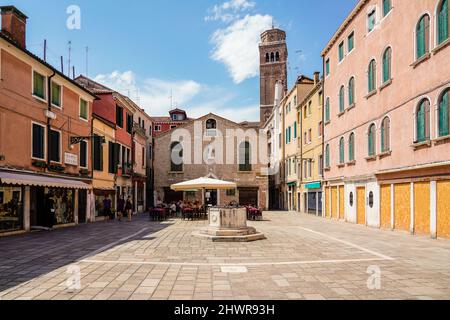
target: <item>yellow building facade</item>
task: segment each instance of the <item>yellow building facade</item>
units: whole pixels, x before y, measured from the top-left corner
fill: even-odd
[[[110,146],[115,144],[115,124],[112,123],[106,120],[94,115],[93,122],[93,135],[106,139],[101,141],[99,146],[101,149],[100,156],[101,170],[93,170],[93,193],[91,201],[92,205],[91,212],[93,218],[92,221],[98,221],[104,219],[103,210],[103,200],[107,197],[111,198],[113,208],[116,208],[117,199],[116,198],[116,173],[110,173],[110,163],[111,159],[110,154]]]
[[[320,74],[315,72],[314,79],[314,86],[307,96],[299,103],[297,110],[297,115],[300,123],[299,130],[301,137],[298,144],[299,164],[297,187],[297,211],[318,215],[322,214],[322,205],[323,145],[323,85],[320,79]]]

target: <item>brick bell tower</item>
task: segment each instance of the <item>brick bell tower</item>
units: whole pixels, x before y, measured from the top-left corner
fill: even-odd
[[[260,55],[260,117],[261,125],[263,125],[271,115],[274,106],[275,94],[275,86],[278,80],[282,83],[284,89],[282,97],[287,91],[287,65],[288,53],[286,41],[286,33],[282,30],[274,28],[266,31],[261,35],[261,43],[259,47]]]

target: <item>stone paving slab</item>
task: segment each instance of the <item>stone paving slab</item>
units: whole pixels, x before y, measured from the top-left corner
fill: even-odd
[[[196,300],[228,299],[239,300],[264,299],[322,300],[397,299],[450,299],[450,241],[411,236],[404,233],[378,230],[295,213],[266,212],[264,221],[249,223],[267,236],[265,240],[249,243],[215,243],[191,236],[193,232],[205,226],[203,221],[190,222],[174,220],[161,223],[148,221],[146,216],[137,217],[132,223],[104,222],[48,232],[41,232],[0,239],[0,299],[35,300],[107,300],[189,299]],[[372,273],[381,271],[379,278]],[[75,285],[79,279],[79,287]]]

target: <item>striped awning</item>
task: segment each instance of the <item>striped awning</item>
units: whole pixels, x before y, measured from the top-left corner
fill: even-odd
[[[13,185],[17,185],[34,186],[54,188],[77,189],[91,189],[90,185],[78,180],[73,180],[54,177],[44,176],[36,174],[26,174],[11,172],[0,172],[0,181],[2,184]]]

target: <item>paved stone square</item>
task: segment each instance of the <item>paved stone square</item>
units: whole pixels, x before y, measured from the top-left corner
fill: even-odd
[[[193,232],[205,226],[206,222],[191,222],[175,220],[164,222],[150,222],[146,216],[137,217],[132,223],[105,222],[46,232],[39,232],[16,237],[0,238],[0,299],[53,299],[57,300],[80,299],[144,300],[149,299],[192,299],[196,300],[225,299],[334,299],[450,299],[450,240],[434,240],[402,233],[378,230],[297,213],[267,212],[264,221],[249,223],[267,236],[266,240],[248,243],[215,243],[191,236]],[[80,279],[80,287],[74,286],[78,274]]]

